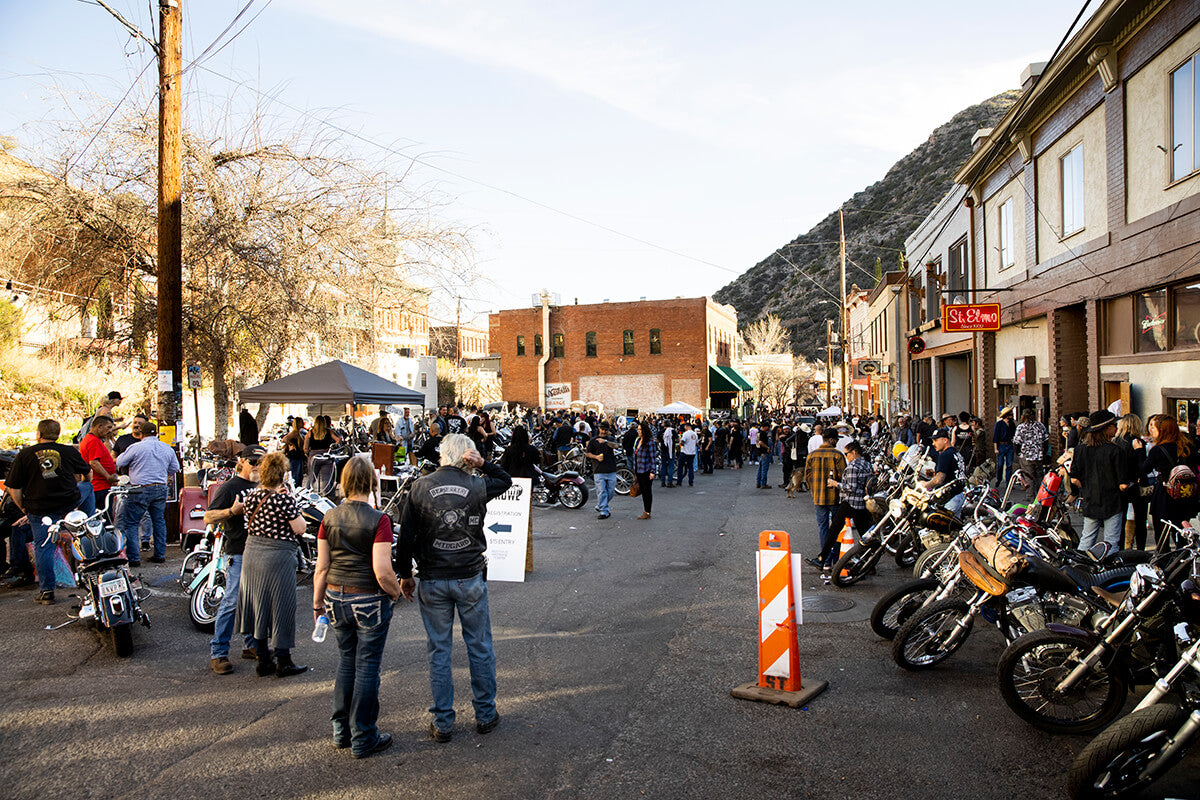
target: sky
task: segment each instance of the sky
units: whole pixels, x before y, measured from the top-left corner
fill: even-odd
[[[1001,15],[992,6],[941,0],[829,3],[800,0],[570,0],[184,0],[184,64],[203,53],[245,6],[247,11],[185,82],[184,115],[194,127],[206,124],[215,105],[262,100],[277,125],[307,124],[344,139],[364,160],[379,163],[446,201],[435,210],[442,219],[472,231],[474,280],[460,287],[464,318],[527,305],[542,287],[579,303],[709,295],[829,214],[885,171],[959,110],[1017,85],[1024,65],[1048,58],[1080,10],[1078,0],[1010,0]],[[134,85],[126,104],[152,96],[156,77],[149,49],[93,0],[0,0],[0,134],[18,139],[15,155],[35,161],[45,124],[100,108],[105,113]],[[106,0],[108,4],[153,40],[150,0]],[[456,299],[440,296],[435,314],[448,314]]]

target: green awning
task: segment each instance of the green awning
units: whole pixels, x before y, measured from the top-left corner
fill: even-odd
[[[710,365],[710,392],[727,392],[750,391],[755,387],[734,368],[715,365]]]

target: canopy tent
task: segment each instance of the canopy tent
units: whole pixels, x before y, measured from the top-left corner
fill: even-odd
[[[834,405],[822,410],[818,412],[816,416],[821,417],[840,417],[842,414],[842,409],[838,406]]]
[[[425,398],[423,393],[406,388],[372,373],[339,360],[335,360],[240,392],[238,398],[241,403],[288,403],[360,405],[378,404],[385,405],[393,403],[424,406]]]
[[[751,391],[754,387],[745,377],[734,368],[717,365],[709,365],[710,392],[728,392]]]
[[[680,415],[684,414],[694,416],[702,413],[701,409],[699,409],[686,403],[677,401],[656,410],[655,414]]]

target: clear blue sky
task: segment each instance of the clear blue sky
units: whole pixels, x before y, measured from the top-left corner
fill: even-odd
[[[490,282],[465,289],[464,307],[472,313],[524,305],[541,286],[560,293],[567,303],[710,294],[870,184],[956,111],[1016,85],[1023,65],[1049,56],[1082,4],[1018,0],[999,7],[942,0],[836,3],[759,0],[720,3],[707,0],[574,0],[570,2],[448,0],[255,0],[241,22],[258,17],[205,65],[380,142],[462,177],[419,165],[412,178],[451,197],[445,217],[475,229],[476,263]],[[87,0],[0,0],[0,133],[17,137],[27,158],[36,150],[37,125],[68,113],[49,88],[57,84],[115,102],[150,57],[106,11]],[[184,59],[190,62],[224,29],[248,0],[185,0]],[[200,99],[247,92],[215,74],[193,70],[185,87],[185,115],[202,118]],[[147,34],[152,31],[149,0],[108,0]],[[354,146],[368,159],[388,159],[395,169],[405,161],[361,141]],[[686,255],[676,255],[601,229],[596,224]],[[284,124],[298,116],[286,107],[272,110]],[[141,96],[153,91],[154,67],[150,67]],[[513,194],[586,220],[571,219]]]

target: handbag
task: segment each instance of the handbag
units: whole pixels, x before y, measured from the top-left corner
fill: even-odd
[[[640,487],[640,483],[636,481],[630,485],[629,497],[634,498],[639,497],[641,492]]]

